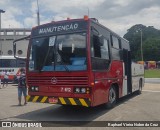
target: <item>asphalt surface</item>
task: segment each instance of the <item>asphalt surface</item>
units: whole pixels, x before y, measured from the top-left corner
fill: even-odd
[[[104,107],[105,106],[100,106],[92,108],[78,107],[64,107],[60,105],[56,105],[39,103],[29,103],[25,106],[18,106],[17,91],[17,86],[12,84],[8,85],[8,87],[0,89],[0,121],[90,121],[88,122],[95,121],[160,121],[160,84],[146,83],[143,89],[143,91],[141,95],[133,94],[123,98],[119,100],[117,104],[114,108],[109,110]],[[67,122],[61,122],[62,123],[59,125],[65,126],[69,126],[72,130],[73,128],[71,123],[67,124]],[[125,129],[121,127],[117,127],[119,128],[112,128],[115,129]],[[159,129],[157,128],[145,128],[146,129]],[[111,129],[107,127],[102,129]],[[143,126],[142,128],[138,128],[140,129],[144,129],[144,128]],[[62,129],[66,129],[64,126]],[[81,125],[85,125],[87,124],[83,124]],[[51,128],[47,128],[45,129],[49,129]],[[81,128],[77,128],[75,129],[79,129]],[[95,129],[95,127],[92,128]],[[90,128],[85,128],[88,129]],[[131,128],[134,129],[136,128]]]

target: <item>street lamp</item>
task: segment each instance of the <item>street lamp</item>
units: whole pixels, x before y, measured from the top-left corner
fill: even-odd
[[[1,31],[1,13],[5,13],[5,11],[1,9],[0,10],[0,29]],[[2,32],[0,32],[0,33],[1,33]]]
[[[5,13],[5,11],[1,9],[0,10],[0,39],[1,47],[0,56],[2,53],[2,49],[1,36],[1,13]]]

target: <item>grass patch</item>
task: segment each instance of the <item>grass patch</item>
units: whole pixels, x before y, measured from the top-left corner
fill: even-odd
[[[145,70],[145,78],[160,78],[160,69],[148,69],[150,70]]]

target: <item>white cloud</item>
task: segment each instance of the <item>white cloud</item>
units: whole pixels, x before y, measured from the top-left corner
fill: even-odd
[[[5,22],[2,22],[2,26],[3,24],[2,28],[20,28],[24,26],[19,22],[14,19],[6,19]]]
[[[109,19],[100,19],[99,21],[107,27],[109,28],[121,36],[123,36],[126,32],[127,34],[127,30],[131,27],[136,24],[142,24],[146,26],[154,26],[155,28],[160,29],[160,25],[158,21],[160,21],[160,10],[158,6],[153,6],[149,8],[145,8],[140,11],[136,14],[128,15],[126,16]]]
[[[6,12],[7,13],[8,12],[13,15],[16,15],[14,14],[18,15],[22,15],[23,14],[21,9],[16,8],[12,7],[9,7]]]
[[[140,12],[139,17],[142,18],[137,21],[141,22],[139,21],[141,20],[142,25],[144,22],[146,25],[150,25],[159,27],[160,28],[159,22],[160,18],[160,8],[155,6],[155,7],[148,8],[143,10],[143,11]]]
[[[90,17],[94,17],[98,19],[103,24],[115,32],[123,36],[127,31],[130,27],[136,24],[143,24],[149,26],[153,26],[156,28],[160,29],[159,20],[160,22],[160,1],[158,0],[139,0],[138,2],[134,0],[113,0],[115,1],[107,0],[62,0],[64,1],[58,0],[39,0],[40,14],[40,16],[41,24],[50,22],[53,20],[57,21],[67,19],[67,17],[74,18],[82,18],[84,14],[88,14],[88,8],[90,12]],[[29,27],[36,26],[37,24],[37,1],[35,0],[22,0],[24,1],[16,0],[15,1],[9,0],[0,0],[0,9],[4,9],[6,11],[2,16],[2,28],[7,27],[21,27]]]
[[[36,13],[38,9],[37,6],[37,2],[35,1],[34,0],[31,4],[31,9],[32,13]]]
[[[123,7],[129,5],[130,2],[134,0],[126,0],[128,1],[122,0],[117,0],[115,1],[114,2],[114,3],[119,5]]]
[[[92,9],[94,9],[104,1],[106,0],[93,0],[95,1],[91,0],[65,0],[61,1],[53,0],[39,0],[40,6],[43,6],[42,10],[47,10],[57,12],[61,12],[63,10],[68,9],[72,9],[72,7],[77,8],[88,7],[92,7]],[[74,14],[74,9],[73,12]]]
[[[3,6],[8,5],[6,3],[10,2],[8,1],[10,0],[0,0],[0,8],[5,7]]]
[[[24,19],[24,25],[26,28],[30,28],[38,24],[35,22],[37,22],[35,18],[33,17],[28,17]]]

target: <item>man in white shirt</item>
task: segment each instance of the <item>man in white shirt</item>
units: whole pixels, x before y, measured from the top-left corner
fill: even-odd
[[[6,83],[6,88],[8,85],[9,73],[9,71],[8,73],[6,69],[4,73],[3,72],[4,77],[3,82],[3,88]]]

